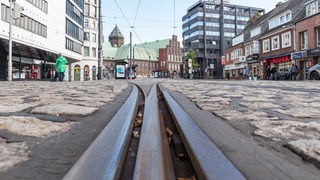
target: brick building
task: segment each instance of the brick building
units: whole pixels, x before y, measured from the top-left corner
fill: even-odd
[[[280,80],[289,79],[288,75],[289,67],[296,60],[290,57],[296,51],[295,44],[296,40],[295,35],[295,24],[305,16],[305,4],[308,0],[291,0],[284,3],[278,3],[275,8],[266,14],[254,20],[254,19],[249,23],[241,34],[233,38],[232,46],[226,50],[225,54],[226,58],[231,57],[232,64],[236,65],[239,61],[239,58],[242,58],[243,67],[239,67],[235,74],[236,76],[241,74],[242,68],[248,68],[249,75],[264,79],[266,78],[266,67],[275,67],[277,71],[274,78]],[[242,44],[241,51],[233,48],[240,46],[237,44]],[[225,72],[229,72],[226,69]]]
[[[305,17],[300,21],[296,23],[296,50],[297,52],[293,54],[295,61],[296,59],[301,69],[300,78],[303,80],[308,79],[308,69],[315,64],[320,63],[320,0],[314,0],[310,1],[306,4],[305,13]]]

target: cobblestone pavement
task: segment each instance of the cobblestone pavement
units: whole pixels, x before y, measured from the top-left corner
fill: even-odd
[[[0,173],[8,170],[13,167],[26,161],[34,155],[29,146],[36,144],[43,143],[45,138],[61,134],[68,131],[71,127],[79,126],[78,121],[85,119],[82,117],[90,116],[107,103],[113,102],[118,95],[125,89],[129,87],[127,81],[103,80],[101,81],[79,82],[56,82],[34,81],[6,82],[0,82]],[[34,179],[31,175],[28,179]],[[88,132],[93,130],[88,128]],[[34,138],[38,140],[31,140]]]
[[[203,110],[209,111],[223,119],[240,131],[253,137],[259,138],[263,139],[271,144],[278,143],[281,147],[288,148],[310,162],[314,163],[318,168],[320,165],[320,81],[290,81],[249,81],[245,80],[241,81],[227,81],[183,80],[170,80],[162,83],[167,89],[181,93]]]
[[[107,117],[104,111],[116,111],[130,92],[130,83],[122,80],[104,80],[100,81],[80,82],[29,82],[0,82],[0,179],[60,179],[72,164],[67,164],[78,159],[81,152],[88,147],[82,142],[90,143],[96,136],[99,131],[97,124],[102,129],[108,121],[99,122],[101,118],[112,119],[112,113]],[[305,159],[320,167],[320,95],[320,81],[291,82],[279,81],[218,81],[170,79],[136,79],[131,82],[141,85],[147,92],[150,88],[152,83],[156,82],[162,84],[171,91],[179,92],[197,105],[200,109],[208,111],[223,119],[235,128],[246,134],[255,138],[262,138],[265,142],[278,143],[281,147],[290,149]],[[61,150],[68,142],[71,146]],[[89,118],[92,114],[97,117]]]

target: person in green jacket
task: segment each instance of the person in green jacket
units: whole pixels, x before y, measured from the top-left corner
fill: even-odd
[[[56,58],[56,62],[55,64],[58,74],[59,81],[62,82],[64,79],[64,75],[66,67],[66,66],[68,63],[65,57],[64,58],[60,52],[59,55],[57,59]]]

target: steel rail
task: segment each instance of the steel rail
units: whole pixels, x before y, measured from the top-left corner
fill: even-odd
[[[120,178],[123,165],[129,145],[132,127],[133,127],[134,121],[138,106],[138,91],[137,87],[133,85],[132,91],[129,97],[116,114],[110,122],[98,136],[94,141],[88,148],[76,163],[68,172],[63,179],[66,180],[85,180],[92,179],[96,180],[105,179],[118,179]]]
[[[246,179],[239,171],[218,148],[201,129],[181,107],[171,96],[168,92],[163,89],[161,89],[164,97],[179,133],[184,143],[186,149],[196,173],[199,179],[235,179],[239,180]]]
[[[147,179],[164,180],[169,178],[167,177],[165,162],[162,136],[160,126],[161,128],[159,117],[159,112],[157,95],[156,84],[154,84],[145,102],[144,116],[139,145],[135,167],[133,179],[137,180],[140,179],[145,180],[143,179]],[[175,179],[175,177],[170,177],[169,179]]]

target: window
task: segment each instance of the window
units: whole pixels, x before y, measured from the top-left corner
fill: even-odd
[[[92,36],[92,42],[94,43],[98,42],[96,40],[96,34],[93,33]]]
[[[279,36],[274,36],[276,37],[272,37],[272,50],[278,50],[280,48],[279,45]]]
[[[282,48],[290,47],[291,45],[291,33],[289,32],[285,32],[287,33],[282,34]]]
[[[263,43],[263,52],[269,52],[270,50],[270,40],[268,39],[266,40],[264,40]]]
[[[246,46],[245,49],[245,56],[247,56],[253,54],[253,44]]]
[[[89,56],[89,47],[84,47],[84,56]]]
[[[261,27],[260,26],[250,31],[250,37],[253,37],[260,34],[261,32]]]
[[[90,9],[89,11],[89,6],[90,5],[86,4],[84,6],[84,14],[85,16],[89,16],[89,13]]]
[[[317,29],[316,27],[317,41],[317,47],[320,47],[320,27],[318,27]]]
[[[308,42],[307,31],[302,32],[300,33],[301,43],[301,50],[304,50],[308,48]]]
[[[84,23],[84,27],[89,28],[89,20],[87,19],[85,19]]]
[[[89,41],[90,40],[89,33],[90,32],[85,32],[84,35],[84,40]]]
[[[306,13],[307,17],[310,16],[311,16],[315,14],[320,12],[320,0],[315,0],[317,1],[313,1],[307,4],[306,7]]]
[[[92,50],[92,55],[93,57],[97,57],[96,52],[96,48],[93,47]]]

